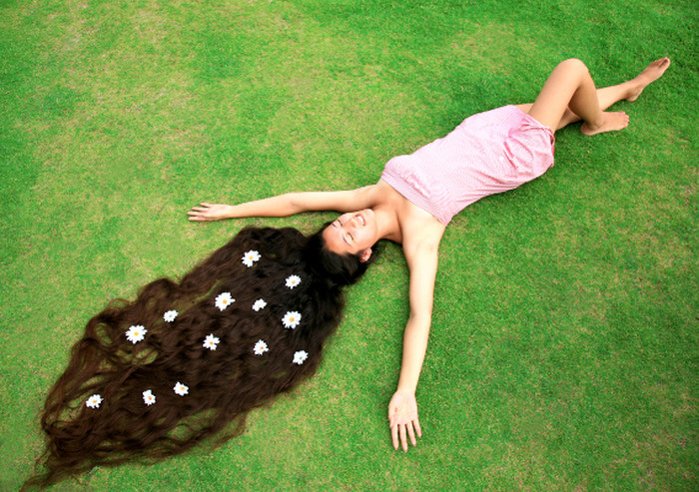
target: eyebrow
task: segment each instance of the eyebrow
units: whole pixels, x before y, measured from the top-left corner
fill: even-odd
[[[342,229],[342,225],[339,221],[339,219],[334,220],[331,225],[335,227],[340,229],[339,233],[340,233],[342,240],[347,246],[351,246],[347,239],[347,233],[345,233]]]

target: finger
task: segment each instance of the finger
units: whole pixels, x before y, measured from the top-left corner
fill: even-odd
[[[413,422],[411,422],[407,425],[408,433],[411,442],[413,446],[416,446],[416,442],[415,433],[413,427]]]
[[[422,433],[421,428],[419,422],[420,421],[416,418],[414,421],[414,424],[417,431],[417,435],[420,437],[422,437]]]
[[[191,208],[191,211],[198,212],[205,212],[209,209],[208,208],[195,206]]]
[[[406,426],[404,423],[403,425],[399,425],[400,429],[400,438],[402,446],[404,452],[407,452],[408,448],[406,434]]]
[[[397,426],[392,426],[391,429],[392,437],[392,441],[394,449],[397,450],[398,448],[398,430]]]
[[[204,207],[209,207],[213,206],[213,204],[205,202],[201,202],[200,205]]]

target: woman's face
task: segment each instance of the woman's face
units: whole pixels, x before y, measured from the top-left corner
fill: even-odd
[[[379,239],[375,213],[371,208],[359,211],[347,213],[343,214],[330,224],[323,232],[323,237],[329,250],[338,254],[351,254],[360,256],[362,262],[368,260],[371,254],[371,248]]]

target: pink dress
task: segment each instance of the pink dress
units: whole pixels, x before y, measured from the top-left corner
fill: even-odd
[[[514,106],[507,106],[474,115],[466,119],[449,134],[419,149],[412,154],[394,157],[387,162],[381,178],[412,203],[430,213],[443,224],[448,224],[452,218],[467,206],[486,196],[513,189],[544,174],[554,164],[554,136],[551,130],[526,113]]]

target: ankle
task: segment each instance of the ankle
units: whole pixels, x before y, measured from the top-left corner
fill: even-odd
[[[624,97],[621,99],[626,99],[634,95],[641,89],[642,83],[635,78],[625,82],[621,84],[624,88],[624,93],[623,91]]]
[[[591,129],[596,129],[601,127],[604,123],[605,117],[605,113],[601,110],[596,117],[592,118],[585,119],[584,122],[585,126]]]

